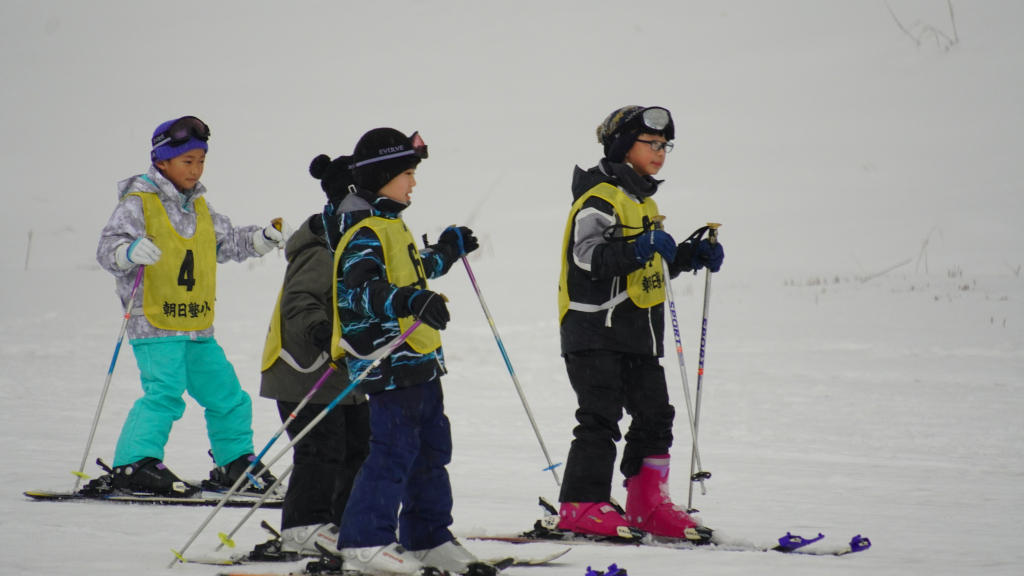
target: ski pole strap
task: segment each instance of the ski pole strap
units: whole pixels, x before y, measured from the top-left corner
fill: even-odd
[[[607,227],[602,231],[602,236],[605,241],[610,242],[627,242],[638,238],[651,229],[651,224],[645,220],[645,226],[641,227],[630,226],[623,224],[614,224]],[[638,233],[630,235],[614,236],[615,232],[621,230],[641,230]]]
[[[455,225],[450,225],[444,232],[451,230],[456,234],[458,239],[459,257],[462,257],[466,255],[463,236],[461,230]],[[424,242],[426,242],[426,235],[424,235]]]
[[[684,242],[691,242],[695,244],[700,242],[706,232],[712,229],[708,226],[703,226],[694,231]],[[717,236],[717,232],[713,232],[713,236]],[[717,229],[717,225],[715,225],[715,229]]]

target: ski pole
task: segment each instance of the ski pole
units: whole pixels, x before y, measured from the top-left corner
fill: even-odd
[[[495,339],[531,424],[547,461],[548,467],[544,469],[552,472],[557,486],[561,485],[559,477],[555,468],[562,463],[553,464],[536,422],[521,386],[515,373],[493,319],[487,306],[483,295],[476,280],[466,256],[464,255],[462,260],[481,305]]]
[[[675,304],[668,263],[662,258],[662,263],[666,296],[669,306],[676,347],[677,355],[687,408],[690,431],[693,440],[692,445],[693,456],[696,460],[698,473],[694,474],[691,470],[690,483],[692,492],[692,482],[697,481],[701,483],[702,494],[706,494],[705,479],[710,478],[710,474],[702,469],[697,441],[697,432],[686,371],[684,357]],[[659,229],[663,227],[661,223],[666,217],[658,215],[653,218],[654,224]]]
[[[265,502],[274,491],[290,474],[294,468],[294,462],[277,479],[265,492],[246,514],[237,524],[231,532],[227,534],[221,533],[218,534],[221,544],[216,547],[215,551],[220,551],[226,545],[233,549],[235,545],[232,538],[236,533],[244,524]]]
[[[77,492],[81,480],[90,478],[83,472],[85,467],[91,447],[108,391],[116,363],[133,307],[135,296],[143,276],[145,266],[140,264],[131,293],[127,303],[124,317],[117,342],[94,417],[81,463],[78,470],[71,473],[76,476],[73,492]]]
[[[698,375],[696,389],[694,419],[694,451],[691,456],[691,463],[690,472],[692,477],[696,466],[699,470],[699,456],[696,450],[696,434],[699,430],[699,422],[703,380],[709,304],[710,300],[712,271],[707,268],[706,275],[700,349]],[[717,223],[708,223],[708,242],[714,246],[717,242],[718,228],[722,225]],[[692,510],[693,486],[691,481],[687,508]]]
[[[257,473],[257,477],[261,475],[282,457],[295,445],[317,424],[374,369],[386,358],[392,354],[421,324],[422,320],[416,320],[412,326],[397,338],[386,348],[385,352],[360,374],[315,418],[286,446]],[[217,513],[226,503],[229,497],[236,493],[241,483],[245,480],[254,464],[250,464],[245,474],[241,475],[229,491],[224,496],[186,543],[179,551],[172,550],[176,558],[167,567],[172,569],[176,563],[183,560],[183,554]],[[259,462],[258,458],[252,462]]]

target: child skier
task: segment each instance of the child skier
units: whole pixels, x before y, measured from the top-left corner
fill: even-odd
[[[630,106],[615,111],[597,128],[598,141],[604,145],[605,157],[591,170],[575,169],[572,186],[574,202],[565,229],[559,290],[561,350],[578,403],[577,419],[560,495],[560,529],[603,536],[617,536],[633,527],[658,535],[702,540],[708,536],[687,513],[672,504],[668,490],[669,454],[675,410],[669,402],[664,372],[658,360],[663,354],[665,281],[662,260],[668,263],[671,276],[705,267],[717,273],[725,256],[719,244],[685,242],[677,245],[670,235],[653,225],[659,213],[653,197],[662,181],[655,179],[673,145],[674,124],[666,108]],[[618,426],[624,408],[632,416],[620,469],[626,479],[627,497],[625,517],[610,503],[617,440],[622,439]]]
[[[450,317],[443,296],[428,290],[427,280],[442,276],[461,257],[479,247],[470,229],[451,227],[442,233],[438,242],[419,252],[401,217],[410,204],[416,165],[427,156],[427,147],[416,133],[411,138],[394,129],[381,128],[368,131],[358,142],[352,160],[354,191],[341,202],[338,214],[342,236],[336,249],[335,262],[340,326],[335,325],[335,357],[345,348],[350,377],[358,376],[395,339],[419,319],[423,324],[360,385],[369,395],[371,430],[370,453],[358,474],[340,526],[338,546],[342,570],[414,574],[429,566],[462,574],[471,569],[494,575],[497,570],[466,551],[450,533],[452,494],[447,469],[452,450],[450,424],[444,410],[440,377],[446,373],[439,332],[446,327]]]
[[[184,483],[163,464],[164,450],[173,422],[180,418],[186,406],[181,394],[187,391],[205,410],[207,431],[216,465],[204,487],[231,487],[253,460],[251,399],[241,388],[234,370],[214,337],[213,327],[217,263],[260,256],[283,244],[287,234],[272,227],[236,227],[205,200],[206,189],[199,181],[203,172],[210,130],[199,118],[188,116],[161,123],[153,133],[149,172],[118,183],[119,203],[102,231],[96,257],[101,266],[116,277],[116,291],[126,311],[131,311],[127,334],[140,370],[144,395],[136,401],[123,426],[115,451],[113,472],[85,486],[86,491],[124,490],[185,497],[199,493],[201,489]],[[128,302],[139,264],[146,266],[136,299]],[[264,488],[275,481],[269,471],[261,477]]]
[[[345,156],[332,160],[321,154],[310,165],[310,174],[319,180],[329,200],[325,210],[308,218],[287,241],[285,253],[288,263],[280,297],[272,319],[264,351],[261,396],[276,399],[282,423],[290,416],[328,368],[331,357],[331,342],[334,313],[333,250],[327,245],[325,219],[333,220],[332,216],[353,183],[348,166],[352,158]],[[369,407],[364,393],[350,393],[294,447],[293,468],[282,510],[282,551],[318,555],[315,542],[330,550],[336,547],[337,533],[355,476],[369,452]],[[349,379],[344,357],[335,361],[338,370],[332,374],[290,424],[287,432],[292,439],[349,385]]]

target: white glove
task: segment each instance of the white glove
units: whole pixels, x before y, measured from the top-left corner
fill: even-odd
[[[284,234],[273,226],[269,226],[263,229],[255,231],[253,235],[253,244],[254,248],[261,256],[265,255],[275,248],[282,248],[286,240]],[[284,225],[282,221],[282,229]]]
[[[140,238],[129,244],[122,244],[116,249],[115,256],[117,265],[123,270],[127,270],[138,265],[151,265],[160,260],[162,253],[152,241],[147,238]]]

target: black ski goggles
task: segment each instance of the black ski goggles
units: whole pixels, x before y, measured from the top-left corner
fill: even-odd
[[[374,158],[363,160],[349,166],[352,169],[369,164],[405,156],[412,155],[418,158],[423,159],[428,158],[428,148],[424,141],[417,131],[412,134],[407,143],[391,148],[384,149],[385,154]]]
[[[209,126],[195,116],[186,116],[175,121],[165,130],[154,136],[152,140],[152,145],[153,149],[163,146],[177,147],[186,143],[193,137],[201,141],[206,142],[209,140],[210,132]]]

